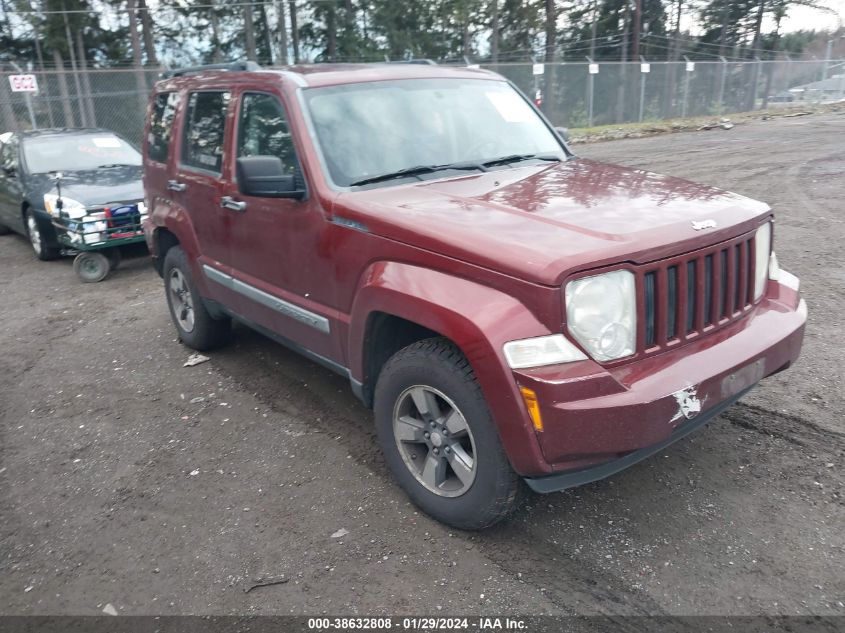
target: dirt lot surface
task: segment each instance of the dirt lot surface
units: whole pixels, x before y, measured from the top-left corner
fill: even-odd
[[[539,613],[576,614],[845,614],[843,375],[843,308],[845,304],[845,116],[827,115],[754,123],[736,128],[580,146],[581,155],[686,177],[769,201],[777,209],[776,247],[782,266],[800,276],[810,315],[804,354],[796,367],[768,381],[704,429],[657,456],[613,478],[564,493],[532,497],[512,520],[478,535],[452,531],[416,512],[388,475],[376,445],[371,414],[356,401],[344,380],[244,328],[237,327],[234,342],[201,366],[182,367],[190,352],[175,341],[160,281],[145,258],[128,261],[106,283],[81,285],[69,262],[37,263],[23,238],[0,237],[0,610],[7,614],[98,614],[109,603],[121,614],[378,614]],[[251,578],[285,574],[289,582],[245,592]]]

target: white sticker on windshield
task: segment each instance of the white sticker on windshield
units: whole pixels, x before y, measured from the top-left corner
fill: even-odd
[[[115,137],[93,137],[92,140],[95,146],[101,148],[120,148],[121,146],[120,140]]]
[[[508,92],[491,91],[484,94],[493,105],[505,121],[515,123],[525,122],[530,120],[532,113],[530,108],[516,93]]]

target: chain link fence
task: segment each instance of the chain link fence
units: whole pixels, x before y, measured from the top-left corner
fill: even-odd
[[[627,62],[482,65],[510,79],[528,95],[541,101],[543,110],[555,125],[576,128],[696,116],[716,116],[767,108],[845,100],[845,61],[811,61],[685,62]]]
[[[0,79],[0,132],[6,131],[56,127],[97,127],[114,130],[136,144],[140,142],[144,121],[144,113],[149,92],[159,76],[160,70],[107,70],[26,72],[36,76],[38,89],[36,93],[12,92],[9,77],[17,72],[5,66]]]
[[[759,109],[845,100],[845,61],[813,61],[685,62],[653,62],[646,64],[626,62],[530,64],[512,63],[482,66],[509,78],[528,95],[541,101],[543,110],[554,124],[573,128],[706,115],[716,116]],[[37,77],[38,93],[12,92],[8,76],[18,73],[6,65],[0,84],[0,131],[53,127],[99,127],[113,130],[136,143],[140,143],[147,95],[159,76],[160,70],[137,69],[31,72]]]

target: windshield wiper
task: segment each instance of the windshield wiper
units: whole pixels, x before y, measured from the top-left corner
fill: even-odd
[[[350,186],[356,186],[386,181],[400,178],[420,175],[445,170],[473,170],[486,171],[483,165],[476,163],[468,163],[464,162],[436,165],[420,165],[401,169],[396,171],[362,179],[350,183]]]
[[[508,164],[528,160],[537,160],[555,162],[559,162],[562,160],[559,156],[552,154],[513,154],[482,162],[481,165],[485,167]]]
[[[410,167],[363,179],[352,182],[349,186],[357,186],[406,177],[415,176],[445,170],[459,170],[466,171],[470,170],[487,171],[488,167],[527,160],[536,160],[558,162],[562,160],[559,156],[552,154],[513,154],[481,162],[460,162],[435,165],[421,165]]]

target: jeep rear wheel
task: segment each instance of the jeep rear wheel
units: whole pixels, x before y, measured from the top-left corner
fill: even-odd
[[[180,247],[174,246],[167,251],[163,268],[166,297],[171,316],[181,341],[188,347],[202,351],[218,347],[227,341],[232,323],[229,318],[214,319],[206,308],[192,278],[186,255]]]
[[[438,338],[421,341],[398,351],[381,370],[375,392],[375,414],[377,430],[387,463],[399,483],[414,503],[429,515],[455,528],[477,530],[490,526],[506,517],[516,506],[522,483],[510,466],[480,388],[468,362],[458,349],[446,339]]]

